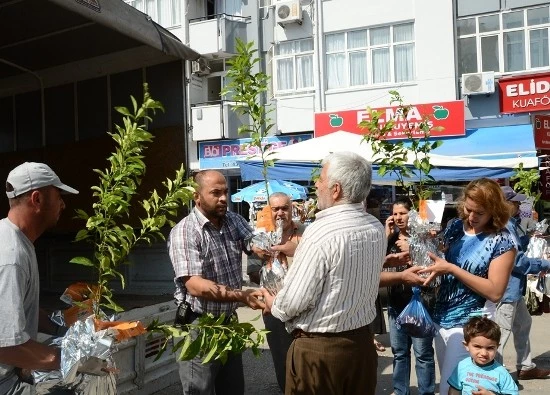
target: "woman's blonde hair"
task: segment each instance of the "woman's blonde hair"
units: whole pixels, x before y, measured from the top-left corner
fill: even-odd
[[[482,178],[471,181],[465,188],[462,195],[458,200],[457,209],[459,218],[465,221],[469,218],[464,209],[465,202],[467,198],[482,206],[491,216],[491,220],[487,224],[488,229],[492,231],[499,231],[504,229],[511,215],[511,207],[507,202],[499,185],[493,180],[486,178]]]

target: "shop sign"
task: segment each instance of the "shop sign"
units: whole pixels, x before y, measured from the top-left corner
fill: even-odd
[[[237,160],[246,158],[256,154],[260,154],[258,147],[252,144],[252,138],[240,138],[242,139],[206,141],[198,143],[199,155],[199,163],[200,169],[219,169],[238,168]],[[311,133],[296,135],[272,136],[266,137],[262,142],[263,146],[271,143],[270,150],[280,148],[310,139],[314,136]]]
[[[550,150],[550,116],[535,115],[534,120],[534,128],[535,144],[535,148],[541,150]]]
[[[500,96],[500,111],[503,113],[520,113],[537,111],[550,110],[550,74],[545,74],[541,75],[537,75],[517,77],[502,79],[498,81]]]
[[[378,112],[382,112],[379,121],[381,127],[390,120],[396,119],[395,125],[392,131],[388,133],[387,139],[407,139],[406,131],[410,128],[413,132],[413,137],[423,137],[424,133],[417,128],[426,116],[430,128],[436,128],[429,133],[432,137],[465,136],[464,102],[462,100],[454,101],[412,105],[406,119],[399,116],[397,107],[372,108]],[[320,113],[315,113],[315,138],[341,130],[358,134],[366,134],[367,130],[359,127],[359,123],[371,119],[367,110],[349,110],[343,111]]]

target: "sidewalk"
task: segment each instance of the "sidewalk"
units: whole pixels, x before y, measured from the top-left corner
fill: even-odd
[[[280,394],[276,381],[269,349],[265,343],[262,355],[256,359],[250,351],[245,352],[243,357],[246,385],[246,395],[275,395]],[[541,368],[550,368],[550,314],[545,314],[541,316],[533,316],[533,323],[531,333],[531,339],[532,355],[535,363]],[[389,344],[389,334],[376,336],[386,346],[387,352],[379,353],[378,364],[378,374],[377,395],[389,395],[393,393],[392,382],[392,356]],[[534,380],[520,381],[519,389],[521,394],[541,395],[550,393],[550,379]],[[263,328],[263,322],[261,318],[251,321],[260,316],[260,311],[255,311],[247,307],[242,307],[238,309],[239,320],[251,322],[258,328]],[[513,346],[513,339],[511,338],[506,345],[504,359],[511,372],[515,377],[515,352]],[[182,394],[181,385],[177,384],[156,393],[164,395],[171,395]],[[411,395],[418,395],[416,378],[413,364],[411,378]],[[436,382],[438,385],[440,380],[436,359]]]
[[[533,316],[533,323],[531,331],[531,343],[533,360],[540,368],[550,368],[550,314],[545,314],[541,316]],[[376,336],[378,340],[386,346],[386,352],[379,353],[378,364],[378,374],[377,395],[389,395],[393,392],[392,383],[392,354],[389,345],[389,334]],[[528,380],[519,382],[520,394],[550,394],[550,379],[543,380]],[[247,378],[247,389],[246,393],[250,395],[263,394],[269,395],[278,393],[275,386],[273,392],[265,392],[265,387],[261,388],[253,387],[259,382],[269,380],[270,375],[264,372],[257,378],[264,377],[258,381],[248,379],[254,377],[254,373],[244,371]],[[510,338],[504,352],[504,363],[515,378],[515,352],[513,344],[513,338]],[[239,319],[243,321],[249,321],[257,317],[259,313],[247,307],[238,308]],[[413,364],[411,376],[411,395],[418,394],[416,378]],[[436,384],[440,382],[439,371],[436,358]],[[252,322],[256,327],[263,327],[262,319]],[[262,355],[262,359],[271,355]],[[272,380],[275,384],[274,373]],[[385,311],[385,317],[387,323],[387,316]]]

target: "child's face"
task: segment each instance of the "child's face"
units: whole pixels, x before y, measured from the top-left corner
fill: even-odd
[[[494,360],[498,347],[498,343],[483,336],[477,336],[470,339],[468,343],[464,342],[465,347],[468,352],[475,363],[480,366],[489,364]]]

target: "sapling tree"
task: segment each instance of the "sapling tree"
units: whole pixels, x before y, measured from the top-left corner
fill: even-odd
[[[417,125],[406,121],[413,106],[404,104],[402,97],[397,91],[390,91],[390,105],[398,105],[395,117],[384,123],[380,121],[383,112],[367,108],[369,119],[359,123],[360,128],[365,129],[364,140],[371,145],[375,158],[374,162],[378,167],[378,174],[382,176],[393,174],[397,179],[396,184],[406,192],[407,196],[415,207],[415,195],[419,200],[428,199],[432,193],[431,186],[436,181],[430,173],[434,166],[430,163],[430,151],[442,145],[442,140],[430,141],[431,131],[440,129],[430,126],[430,115],[426,114],[422,115],[422,120]],[[404,131],[407,139],[396,142],[387,139],[389,133],[400,120],[406,124]],[[412,155],[412,165],[408,164]],[[404,144],[407,140],[409,145]]]
[[[150,97],[147,84],[144,84],[144,97],[141,105],[131,96],[132,110],[125,107],[115,107],[116,111],[123,115],[123,126],[116,125],[116,131],[110,134],[116,144],[115,151],[107,158],[109,165],[105,170],[93,169],[99,176],[98,184],[91,187],[95,200],[90,213],[82,209],[77,210],[77,217],[85,221],[85,227],[77,233],[76,240],[91,243],[94,254],[90,257],[74,257],[71,262],[93,268],[97,276],[97,284],[90,287],[94,318],[101,320],[106,318],[104,310],[119,312],[123,310],[114,300],[112,285],[117,279],[125,288],[125,279],[119,266],[128,262],[128,255],[135,246],[141,243],[147,244],[166,239],[162,231],[165,226],[174,226],[178,210],[192,201],[195,183],[185,178],[183,164],[175,173],[174,178],[164,180],[163,185],[165,190],[162,195],[154,189],[148,197],[139,201],[142,213],[138,219],[139,226],[135,227],[130,222],[130,208],[138,193],[138,188],[145,174],[146,166],[144,160],[146,147],[153,142],[154,135],[146,129],[146,124],[153,121],[150,114],[163,109],[162,104]],[[174,336],[182,339],[172,347],[174,352],[180,350],[179,359],[190,359],[198,355],[204,357],[206,362],[213,359],[226,360],[228,352],[241,352],[250,347],[256,354],[265,337],[265,331],[258,331],[249,323],[239,323],[233,318],[229,324],[223,325],[225,317],[215,317],[206,313],[198,324],[176,327],[154,321],[147,329],[151,332],[160,332],[165,335],[165,341],[159,357]],[[191,336],[191,332],[198,333],[197,337]]]
[[[125,279],[120,269],[121,265],[128,262],[128,256],[133,247],[141,243],[148,244],[165,239],[162,228],[175,225],[173,220],[182,206],[189,205],[194,189],[190,181],[186,180],[183,165],[175,173],[174,178],[163,182],[166,191],[162,196],[154,189],[146,199],[139,201],[143,213],[139,218],[140,227],[135,227],[130,224],[130,209],[146,169],[144,158],[144,152],[154,137],[146,128],[145,122],[153,122],[149,114],[159,110],[164,110],[161,103],[151,98],[145,83],[143,102],[139,107],[135,98],[131,96],[132,111],[125,107],[115,107],[116,111],[123,115],[123,126],[115,125],[116,131],[109,133],[117,145],[114,151],[108,158],[109,166],[105,170],[93,169],[99,176],[99,183],[91,187],[95,200],[90,213],[82,209],[77,209],[77,217],[85,221],[85,227],[77,233],[75,241],[85,241],[93,246],[93,257],[74,257],[71,262],[94,268],[98,278],[97,289],[93,294],[93,306],[95,318],[101,318],[101,307],[118,312],[123,309],[113,300],[112,281],[117,279],[125,288]]]
[[[533,191],[537,185],[540,178],[540,174],[538,169],[525,169],[523,163],[519,163],[514,169],[513,175],[510,178],[511,181],[515,181],[513,187],[516,191],[526,195],[532,199],[533,206],[540,198],[541,194],[540,192],[533,192]]]
[[[274,124],[268,116],[272,109],[267,109],[262,102],[262,97],[267,93],[270,77],[261,71],[254,71],[261,59],[256,55],[258,49],[253,49],[254,42],[245,43],[237,37],[236,42],[236,49],[237,55],[227,61],[230,67],[227,73],[228,83],[221,92],[222,96],[231,94],[236,104],[232,109],[240,115],[246,116],[250,123],[239,125],[238,134],[250,135],[251,145],[257,148],[262,161],[262,175],[266,185],[267,201],[269,201],[268,178],[268,167],[273,166],[274,160],[270,158],[272,144],[264,142]]]

